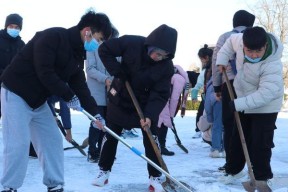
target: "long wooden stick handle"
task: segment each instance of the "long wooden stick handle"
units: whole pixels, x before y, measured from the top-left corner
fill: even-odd
[[[243,130],[240,119],[239,113],[236,110],[234,113],[237,126],[239,133],[240,138],[243,150],[247,165],[249,174],[251,181],[254,186],[252,187],[256,187],[256,180],[253,171],[249,155],[246,142],[245,140],[245,136],[244,135]],[[223,73],[225,77],[226,82],[228,90],[231,100],[233,100],[235,99],[233,91],[225,69],[224,68]]]
[[[151,131],[149,127],[145,127],[145,130],[150,141],[154,150],[158,160],[162,168],[163,169],[168,173],[169,173],[168,169],[164,161],[157,145],[154,139]],[[140,106],[128,81],[126,81],[125,84],[131,98],[139,116],[141,119],[145,120],[145,118]]]
[[[164,161],[157,145],[152,135],[152,133],[149,127],[145,127],[145,130],[150,141],[154,150],[158,160],[161,166],[165,171],[169,173],[168,169]],[[131,98],[139,116],[141,119],[145,120],[144,114],[143,113],[138,102],[136,97],[135,96],[133,91],[128,81],[126,81],[125,84]]]

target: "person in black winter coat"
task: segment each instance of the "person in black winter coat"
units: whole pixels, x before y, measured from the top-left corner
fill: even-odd
[[[24,180],[28,163],[28,154],[31,139],[43,169],[43,182],[47,187],[49,191],[60,192],[64,191],[63,187],[64,183],[64,165],[63,142],[55,120],[47,103],[47,98],[53,95],[59,96],[65,100],[70,108],[80,110],[81,106],[92,115],[97,115],[97,104],[91,95],[85,80],[84,68],[85,50],[94,51],[98,45],[97,41],[108,39],[111,33],[111,24],[109,18],[104,14],[95,12],[90,10],[83,16],[77,25],[67,29],[59,27],[51,28],[38,32],[15,57],[2,75],[1,96],[3,114],[2,119],[4,151],[3,158],[3,175],[1,181],[4,191],[14,191],[21,187]]]
[[[0,31],[0,76],[1,76],[6,67],[7,67],[13,58],[20,49],[24,47],[25,43],[24,42],[19,35],[22,29],[23,18],[18,14],[14,13],[14,14],[7,15],[5,23],[5,28],[1,30]],[[0,103],[0,109],[1,107],[1,101]],[[0,113],[0,119],[1,117],[1,111]],[[0,79],[0,83],[1,85],[1,81]]]
[[[170,84],[171,78],[174,73],[174,69],[172,60],[176,51],[177,35],[177,31],[164,24],[157,28],[146,38],[141,36],[125,35],[116,39],[111,39],[103,43],[99,48],[99,55],[103,63],[110,75],[114,76],[108,95],[109,102],[107,108],[106,125],[117,134],[120,135],[123,129],[130,129],[140,127],[149,126],[153,134],[156,135],[156,130],[159,115],[166,104],[170,95]],[[99,186],[103,186],[107,181],[112,168],[117,148],[118,141],[110,135],[106,134],[103,140],[100,158],[99,162],[100,172],[93,184]],[[135,108],[128,92],[125,86],[125,81],[129,82],[140,105],[146,119],[140,123],[140,119]],[[158,165],[159,163],[145,130],[141,129],[143,136],[143,140],[146,156]],[[150,183],[156,190],[163,191],[162,187],[159,182],[160,172],[148,164],[148,171],[150,179]],[[116,61],[116,57],[121,57],[121,62]]]

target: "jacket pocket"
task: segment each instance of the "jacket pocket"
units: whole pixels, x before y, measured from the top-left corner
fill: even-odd
[[[114,78],[111,84],[110,88],[108,92],[108,102],[110,102],[124,109],[130,110],[134,108],[133,102],[125,85],[125,82],[118,78]]]

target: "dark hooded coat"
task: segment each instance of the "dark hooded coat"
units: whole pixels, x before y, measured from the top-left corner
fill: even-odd
[[[135,108],[128,92],[125,86],[125,79],[129,82],[140,105],[145,117],[151,118],[152,122],[157,124],[160,112],[162,111],[170,96],[170,86],[171,78],[174,73],[174,69],[172,61],[175,55],[177,39],[177,31],[174,29],[166,25],[161,25],[153,31],[150,34],[147,38],[140,36],[126,35],[116,39],[111,39],[103,43],[99,48],[99,55],[104,65],[110,74],[115,77],[108,93],[108,99],[107,120],[117,124],[125,128],[129,128],[140,127],[140,119]],[[152,60],[147,53],[147,46],[153,46],[169,52],[168,58],[157,62]],[[116,61],[116,57],[121,57],[121,62]]]
[[[37,33],[15,57],[9,66],[7,67],[2,76],[2,80],[6,88],[13,92],[25,100],[29,106],[33,109],[37,108],[44,104],[51,95],[56,95],[68,102],[75,94],[78,96],[83,108],[93,115],[96,115],[97,111],[95,101],[91,95],[85,80],[84,65],[85,54],[84,45],[81,39],[80,30],[75,26],[69,29],[59,28],[51,28]]]
[[[19,36],[15,38],[12,37],[8,34],[6,29],[4,29],[0,31],[0,76],[1,76],[4,70],[9,64],[12,60],[15,55],[23,48],[25,44],[23,40],[22,41],[20,36]]]

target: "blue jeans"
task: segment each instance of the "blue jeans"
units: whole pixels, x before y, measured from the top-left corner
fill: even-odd
[[[213,106],[213,119],[212,136],[212,150],[216,150],[221,151],[223,150],[223,131],[222,114],[222,105],[221,101],[217,101]]]
[[[71,116],[69,106],[68,108],[67,104],[61,97],[53,95],[54,96],[49,97],[47,101],[54,115],[54,108],[52,110],[52,106],[54,107],[55,103],[58,102],[59,102],[60,109],[60,113],[59,114],[61,117],[61,119],[64,129],[71,129],[72,127],[71,120]]]

